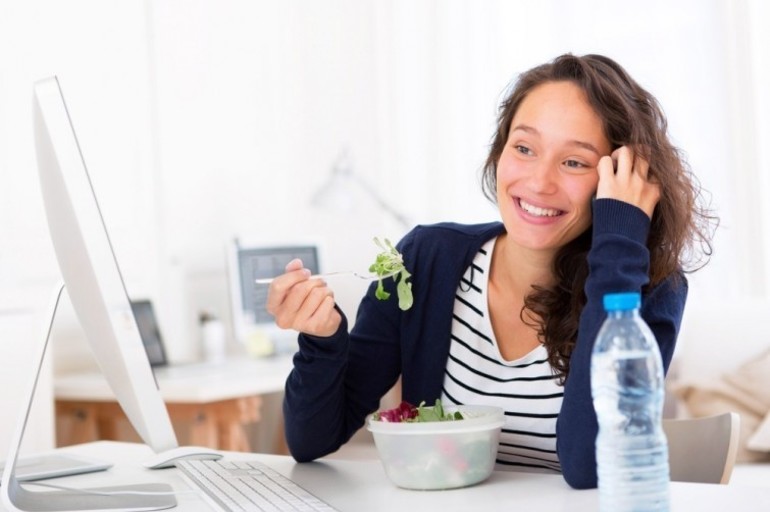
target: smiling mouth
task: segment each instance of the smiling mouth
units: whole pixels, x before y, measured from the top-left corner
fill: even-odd
[[[518,203],[521,208],[526,212],[531,215],[538,217],[555,217],[564,214],[565,212],[557,209],[543,208],[525,202],[522,198],[518,198]]]

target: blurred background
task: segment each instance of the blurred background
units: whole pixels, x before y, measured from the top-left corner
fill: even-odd
[[[153,299],[172,361],[194,360],[200,355],[199,313],[205,311],[223,319],[230,318],[225,248],[234,238],[249,246],[316,244],[322,270],[366,270],[376,252],[373,236],[397,240],[414,224],[441,221],[478,222],[498,219],[495,208],[482,197],[479,180],[502,94],[518,73],[563,53],[603,53],[617,60],[660,101],[669,119],[671,136],[686,155],[721,220],[711,264],[692,276],[686,323],[727,304],[766,304],[770,288],[770,162],[766,149],[770,136],[770,6],[762,0],[529,1],[509,0],[293,0],[4,0],[0,5],[0,354],[4,357],[3,386],[16,381],[14,360],[23,361],[28,342],[40,329],[35,318],[60,276],[48,235],[38,183],[32,133],[32,83],[55,73],[59,78],[130,295]],[[57,320],[56,369],[80,365],[77,322],[66,308]],[[340,280],[336,292],[339,304],[352,318],[365,284]],[[347,176],[346,200],[317,201],[342,168]],[[51,430],[43,425],[37,442],[48,444]]]

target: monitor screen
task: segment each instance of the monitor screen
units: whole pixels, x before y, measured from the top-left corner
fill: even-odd
[[[168,362],[165,350],[165,346],[152,302],[146,299],[140,300],[132,300],[131,305],[139,330],[148,359],[152,367],[157,367],[166,366]]]
[[[177,440],[166,408],[157,386],[123,280],[73,126],[57,78],[52,77],[34,83],[34,123],[36,152],[41,189],[50,233],[62,277],[79,322],[98,363],[128,419],[144,442],[158,453],[177,447]]]
[[[305,267],[315,274],[319,272],[318,248],[314,245],[254,246],[241,246],[236,239],[229,248],[228,267],[234,335],[237,341],[244,343],[250,328],[259,325],[274,326],[274,319],[266,310],[268,287],[256,284],[256,279],[276,277],[285,271],[285,267],[291,260],[298,258],[302,260]]]

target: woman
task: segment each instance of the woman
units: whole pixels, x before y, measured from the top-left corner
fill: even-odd
[[[498,205],[502,222],[479,225],[441,224],[414,228],[397,246],[411,275],[414,306],[401,312],[395,300],[378,301],[371,286],[363,300],[350,335],[345,315],[335,306],[332,291],[294,260],[271,286],[267,307],[280,327],[299,330],[299,350],[286,389],[284,408],[287,440],[292,454],[299,461],[311,460],[339,449],[377,407],[380,399],[401,375],[403,399],[409,402],[480,403],[500,406],[507,412],[498,455],[498,467],[559,472],[575,488],[596,487],[595,441],[597,425],[590,392],[590,358],[593,342],[603,320],[602,296],[609,292],[638,291],[643,293],[642,315],[656,335],[666,370],[671,360],[687,295],[686,256],[699,249],[710,255],[709,222],[713,219],[697,205],[698,186],[667,136],[666,120],[655,99],[612,60],[599,55],[563,56],[522,74],[501,107],[496,131],[483,174],[484,193]]]

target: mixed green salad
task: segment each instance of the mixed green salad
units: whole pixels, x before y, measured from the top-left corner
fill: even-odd
[[[439,398],[433,406],[425,406],[424,400],[417,407],[403,400],[396,408],[380,411],[373,414],[374,421],[393,422],[410,422],[414,423],[421,422],[451,421],[465,419],[459,411],[452,413],[445,411]]]
[[[378,281],[375,293],[376,297],[380,300],[387,300],[391,294],[384,289],[383,280],[391,276],[397,284],[396,289],[399,302],[398,304],[400,309],[406,311],[413,305],[412,283],[407,281],[411,276],[404,264],[403,257],[386,237],[382,242],[376,236],[373,241],[382,251],[377,255],[374,263],[369,267],[369,271],[378,276]]]

